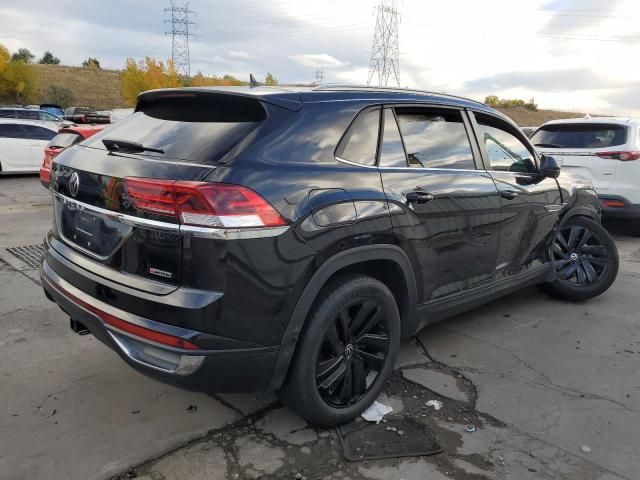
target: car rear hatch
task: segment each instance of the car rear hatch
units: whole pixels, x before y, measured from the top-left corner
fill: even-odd
[[[545,125],[535,132],[531,139],[536,148],[542,153],[554,156],[563,168],[570,168],[592,180],[596,190],[604,190],[609,188],[619,162],[615,161],[627,142],[628,128],[624,125],[607,123],[577,122]]]
[[[209,187],[202,181],[222,164],[226,165],[245,148],[249,139],[258,137],[267,122],[267,104],[256,97],[226,93],[182,89],[155,91],[141,95],[135,113],[78,145],[67,149],[55,159],[51,174],[55,220],[50,244],[59,254],[95,274],[134,288],[156,292],[169,293],[181,285],[183,237],[179,234],[181,224],[186,217],[191,226],[213,221],[211,216],[195,216],[185,211],[185,206],[198,201],[196,188]],[[184,202],[179,216],[175,205]]]

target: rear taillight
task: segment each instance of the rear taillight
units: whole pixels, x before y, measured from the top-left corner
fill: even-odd
[[[258,194],[246,187],[229,184],[188,181],[177,181],[127,177],[123,181],[125,191],[136,209],[175,217],[181,224],[198,226],[234,228],[285,226],[287,222],[271,205]]]
[[[609,207],[618,208],[622,208],[627,206],[624,202],[620,200],[610,199],[605,199],[601,201],[603,205]]]
[[[39,171],[39,175],[41,180],[45,182],[50,182],[50,174],[51,164],[53,160],[58,154],[64,150],[64,148],[58,147],[45,147],[43,161]]]
[[[632,161],[640,159],[640,151],[612,151],[610,152],[604,152],[596,153],[597,156],[601,158],[608,159],[623,161]]]

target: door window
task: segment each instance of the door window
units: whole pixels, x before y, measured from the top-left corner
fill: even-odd
[[[375,108],[361,113],[352,124],[347,131],[336,150],[336,156],[341,159],[353,162],[371,166],[375,165],[378,140],[380,117],[380,109]]]
[[[480,140],[484,142],[488,156],[491,170],[498,171],[516,172],[525,173],[536,173],[536,166],[533,153],[529,149],[519,138],[509,131],[509,127],[501,122],[490,117],[479,114],[475,114],[479,128]]]
[[[449,169],[475,169],[473,155],[466,129],[460,111],[454,110],[432,108],[400,107],[395,110],[406,150],[409,166],[414,167]]]
[[[45,140],[50,141],[56,134],[56,132],[45,128],[29,125],[23,125],[25,132],[25,138],[36,140]]]
[[[0,124],[0,138],[24,138],[23,132],[19,125],[15,124]]]
[[[406,155],[394,113],[392,109],[388,108],[384,110],[384,125],[382,142],[379,165],[383,167],[407,167],[407,162]]]

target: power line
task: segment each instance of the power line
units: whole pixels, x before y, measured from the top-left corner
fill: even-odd
[[[399,18],[398,11],[396,7],[396,0],[380,0],[377,10],[377,15],[370,61],[369,71],[367,84],[371,85],[372,80],[377,76],[377,82],[379,86],[388,86],[390,77],[396,86],[400,87],[399,42]]]
[[[190,15],[195,15],[194,11],[190,10],[188,1],[182,6],[177,6],[173,0],[170,0],[171,7],[164,9],[165,15],[168,14],[169,18],[165,19],[163,23],[171,25],[171,30],[164,33],[172,36],[172,61],[179,72],[190,78],[190,61],[189,38],[194,36],[193,30],[195,30],[195,23],[189,19]]]

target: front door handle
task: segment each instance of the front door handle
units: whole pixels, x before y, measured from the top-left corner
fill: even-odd
[[[515,199],[518,195],[518,192],[511,190],[501,190],[500,192],[500,196],[506,199],[511,200]]]
[[[406,198],[409,203],[414,203],[423,204],[429,202],[435,198],[433,194],[427,192],[421,191],[414,191],[406,193]]]

